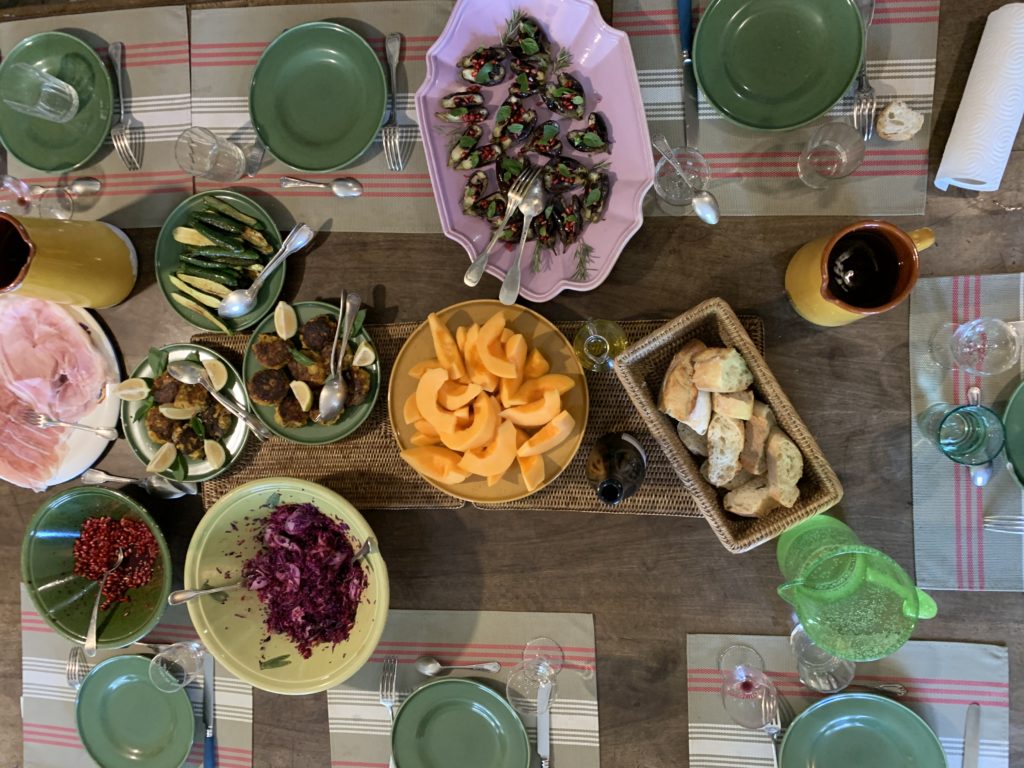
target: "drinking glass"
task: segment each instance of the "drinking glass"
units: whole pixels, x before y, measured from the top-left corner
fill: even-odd
[[[9,107],[21,113],[57,123],[67,123],[78,113],[79,99],[77,91],[69,84],[37,68],[24,63],[16,63],[11,66],[8,76],[0,84],[0,96]]]
[[[721,697],[724,709],[736,723],[746,728],[761,729],[766,725],[777,700],[777,695],[773,682],[763,673],[763,659],[754,649],[743,645],[728,647],[720,656],[719,667],[722,674]]]
[[[624,331],[620,325],[611,320],[587,319],[575,336],[573,343],[574,350],[583,368],[593,372],[612,369],[614,357],[625,349],[628,342]]]
[[[545,663],[554,675],[561,671],[564,664],[564,651],[556,641],[549,637],[541,636],[530,640],[524,645],[523,656],[523,662],[539,661]]]
[[[174,693],[200,677],[202,673],[202,666],[205,650],[199,642],[179,642],[170,646],[152,658],[149,667],[149,674],[151,681],[159,690],[169,693]]]
[[[231,142],[217,136],[211,131],[202,127],[191,127],[182,132],[177,139],[175,147],[175,157],[181,169],[194,176],[222,182],[236,181],[245,174],[247,166],[246,154],[240,147]]]
[[[554,701],[557,692],[556,677],[563,667],[564,661],[564,651],[558,643],[549,637],[542,636],[531,639],[525,644],[522,655],[524,659],[510,671],[506,687],[506,698],[521,715],[534,715],[538,714],[537,703],[537,696],[541,686],[546,683],[551,685],[550,705]]]
[[[796,659],[800,681],[813,690],[826,693],[834,693],[847,688],[854,679],[856,666],[854,662],[838,658],[815,645],[805,632],[802,624],[797,624],[790,636],[790,647]]]
[[[655,169],[654,189],[666,212],[681,215],[689,210],[695,189],[704,189],[710,179],[710,168],[702,154],[691,147],[673,148],[673,152],[686,177],[681,177],[664,157],[660,158]]]
[[[1016,322],[1007,322],[997,318],[984,317],[961,324],[949,323],[941,325],[933,334],[929,343],[930,352],[934,361],[943,368],[951,369],[955,367],[975,375],[997,375],[1011,369],[1020,360],[1022,323]]]
[[[38,208],[38,215],[44,218],[51,218],[63,220],[70,220],[74,213],[74,199],[65,187],[47,188],[35,199]]]
[[[864,140],[861,133],[847,123],[836,121],[821,125],[812,136],[798,160],[797,168],[800,179],[808,186],[815,189],[826,189],[831,182],[848,176],[856,170],[863,160],[865,148]]]
[[[970,404],[953,408],[942,419],[933,438],[942,452],[954,462],[970,466],[975,466],[985,464],[995,459],[1003,448],[1005,437],[1004,429],[1000,418],[993,410],[978,404]]]

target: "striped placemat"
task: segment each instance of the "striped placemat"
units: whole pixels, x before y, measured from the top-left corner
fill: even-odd
[[[940,368],[932,359],[929,342],[934,331],[945,323],[963,323],[983,316],[1014,320],[1024,318],[1024,275],[1020,274],[926,278],[918,281],[911,295],[909,336],[914,529],[916,578],[922,588],[976,591],[1024,591],[1024,549],[1021,537],[984,530],[984,515],[1024,515],[1024,493],[1003,465],[1005,453],[996,462],[996,470],[990,482],[981,489],[972,485],[968,468],[946,459],[921,431],[917,419],[935,403],[966,404],[968,387],[982,387],[982,403],[1001,413],[1024,373],[1024,362],[1007,373],[983,378]]]
[[[557,697],[553,703],[551,723],[552,764],[567,768],[596,768],[600,765],[595,644],[593,619],[590,614],[479,611],[481,612],[390,610],[384,634],[370,661],[343,685],[327,692],[331,737],[331,765],[338,768],[388,768],[390,752],[390,724],[388,712],[379,702],[379,684],[384,659],[391,654],[399,658],[397,684],[400,702],[428,679],[418,673],[413,664],[420,655],[431,654],[446,664],[468,664],[497,659],[503,668],[497,675],[469,673],[504,695],[508,673],[522,658],[522,649],[529,639],[540,636],[552,638],[563,647],[565,664],[557,679]],[[528,717],[524,720],[533,750],[535,746],[535,721]],[[540,765],[534,753],[532,766]]]
[[[936,733],[945,752],[949,768],[961,768],[965,716],[968,705],[975,701],[981,705],[981,743],[979,768],[1009,768],[1009,711],[1008,656],[1006,647],[971,643],[912,641],[886,659],[857,665],[857,680],[903,683],[909,692],[898,700],[919,715]],[[824,697],[804,687],[799,680],[787,637],[727,635],[687,635],[687,676],[690,768],[773,768],[772,744],[767,736],[735,724],[723,708],[718,657],[722,650],[734,644],[746,644],[758,651],[765,661],[765,670],[797,714]]]
[[[169,212],[193,191],[192,177],[180,171],[174,156],[174,143],[179,133],[191,124],[188,34],[188,22],[184,5],[85,14],[57,15],[0,24],[0,52],[6,53],[24,38],[40,32],[60,30],[79,37],[92,45],[106,64],[108,43],[119,41],[125,43],[124,72],[130,112],[145,130],[142,169],[130,173],[112,148],[109,138],[96,157],[64,178],[97,177],[104,184],[100,196],[76,200],[75,219],[103,219],[120,227],[161,227]],[[45,175],[8,156],[8,173],[31,182],[49,186],[62,181],[60,176]]]
[[[926,116],[925,127],[909,142],[892,143],[874,137],[868,144],[864,162],[854,174],[828,190],[812,190],[799,181],[795,163],[815,127],[826,120],[850,120],[853,106],[852,89],[821,121],[786,133],[755,132],[730,123],[699,95],[700,129],[699,149],[706,155],[712,170],[712,188],[724,215],[884,215],[923,214],[925,203],[940,0],[878,0],[868,40],[868,74],[878,96],[880,108],[898,97]],[[682,108],[680,48],[675,0],[615,0],[613,25],[629,33],[651,133],[664,133],[675,147],[682,142]],[[695,0],[695,25],[708,0]]]
[[[386,67],[383,45],[385,35],[396,30],[403,35],[402,55],[397,87],[398,121],[404,140],[412,145],[411,155],[403,171],[393,173],[386,168],[379,133],[369,151],[342,172],[319,174],[298,173],[268,154],[266,164],[254,178],[246,178],[234,184],[266,203],[271,195],[284,205],[273,205],[270,211],[279,225],[288,228],[296,219],[334,231],[439,232],[440,226],[416,119],[413,94],[425,76],[425,53],[441,31],[454,4],[449,0],[420,0],[405,2],[387,1],[328,4],[272,6],[192,11],[191,49],[193,122],[241,144],[252,144],[256,139],[248,113],[249,86],[259,55],[280,32],[302,23],[321,20],[336,21],[356,31],[370,43]],[[325,181],[340,176],[354,176],[365,186],[361,198],[337,200],[327,190],[281,189],[278,182],[282,174]],[[198,191],[224,185],[197,180]]]
[[[75,709],[76,692],[67,685],[66,663],[72,644],[53,631],[40,617],[30,599],[25,585],[21,583],[22,670],[23,678],[21,705],[22,710],[24,759],[21,764],[27,768],[83,768],[96,766],[81,743],[76,726]],[[252,741],[252,687],[236,678],[217,664],[215,676],[215,693],[217,764],[221,768],[248,768],[253,764]],[[164,644],[198,639],[189,619],[185,605],[167,608],[161,622],[142,642]],[[202,719],[202,679],[187,688],[196,718],[195,740],[186,765],[202,767],[205,730]],[[112,656],[132,652],[128,649],[98,652],[96,663]]]

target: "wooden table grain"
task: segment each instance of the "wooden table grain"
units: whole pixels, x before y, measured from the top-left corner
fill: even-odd
[[[594,614],[597,637],[602,765],[606,768],[677,768],[688,764],[685,635],[703,632],[786,634],[790,612],[773,591],[779,580],[772,545],[738,557],[725,552],[702,520],[467,510],[455,511],[399,511],[370,514],[391,574],[392,603],[395,608],[581,611]],[[588,294],[570,293],[536,308],[551,319],[670,317],[711,296],[722,296],[739,311],[758,313],[766,321],[768,362],[837,470],[847,492],[839,512],[868,544],[881,547],[912,573],[914,565],[911,508],[907,304],[881,317],[833,330],[819,330],[798,319],[787,305],[782,286],[786,259],[800,244],[849,222],[846,217],[726,218],[714,229],[687,218],[646,221],[603,286]],[[462,286],[465,253],[442,235],[333,234],[311,254],[291,264],[285,299],[334,299],[343,283],[370,298],[370,322],[412,321],[443,305],[497,292],[497,282],[488,276],[479,291]],[[935,230],[937,244],[922,257],[922,275],[1013,272],[1024,270],[1024,143],[1020,137],[998,193],[929,190],[927,215],[896,220],[907,229],[927,224]],[[0,767],[21,765],[18,569],[20,540],[27,522],[43,497],[5,484],[0,497],[0,639],[8,661],[0,669]],[[258,766],[327,766],[330,759],[325,695],[288,698],[255,692],[254,757]],[[935,592],[940,614],[919,627],[915,638],[1003,643],[1009,647],[1012,680],[1024,675],[1024,597],[1020,594]],[[941,11],[929,179],[934,177],[987,15],[1004,0],[944,1]],[[150,262],[156,230],[132,231],[144,268],[136,292],[124,305],[100,313],[130,367],[153,345],[186,340],[193,331],[169,309],[155,285]],[[188,539],[202,511],[195,503],[149,503],[171,542],[179,570]],[[26,4],[8,0],[0,19],[162,4],[151,0]],[[1024,765],[1024,687],[1015,684],[1010,690],[1011,766]],[[122,440],[99,464],[107,470],[130,473],[142,470]],[[234,0],[201,7],[257,4]],[[607,19],[611,3],[599,3]]]

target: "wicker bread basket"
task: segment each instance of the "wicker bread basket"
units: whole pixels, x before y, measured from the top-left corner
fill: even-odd
[[[700,304],[629,347],[615,359],[615,372],[675,471],[725,548],[734,553],[747,551],[777,536],[800,521],[831,508],[841,500],[843,491],[836,475],[734,312],[724,300],[715,297]],[[761,518],[747,518],[734,515],[724,510],[717,490],[701,477],[697,462],[678,437],[675,421],[659,411],[656,404],[663,377],[673,356],[688,341],[697,337],[709,346],[735,347],[744,358],[754,378],[753,388],[757,398],[770,405],[780,428],[798,445],[804,457],[804,475],[799,483],[800,497],[792,509],[778,508]]]

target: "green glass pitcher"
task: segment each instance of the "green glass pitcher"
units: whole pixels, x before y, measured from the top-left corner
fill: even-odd
[[[892,654],[907,642],[918,620],[935,617],[937,610],[934,600],[916,586],[900,565],[882,552],[862,544],[850,528],[837,519],[819,515],[789,530],[780,537],[777,549],[778,566],[787,581],[778,588],[778,594],[795,608],[796,613],[807,634],[816,645],[840,658],[852,661],[872,661]]]

